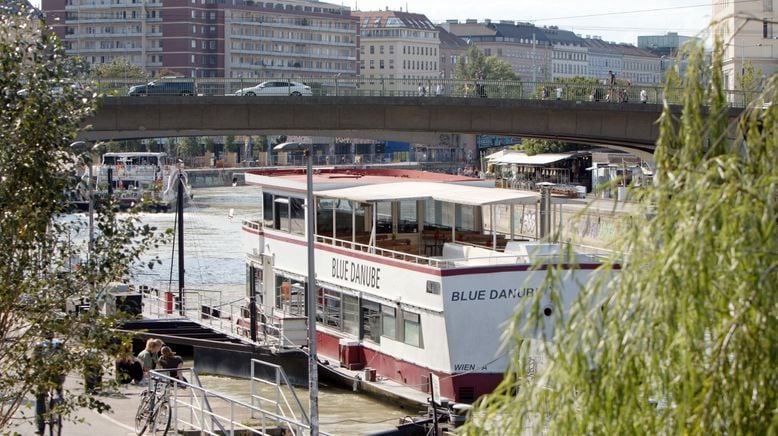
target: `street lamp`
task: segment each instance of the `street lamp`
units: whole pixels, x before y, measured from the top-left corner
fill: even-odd
[[[312,144],[303,144],[295,142],[285,142],[274,147],[274,151],[304,151],[306,158],[306,180],[307,192],[306,196],[307,212],[306,228],[307,236],[307,258],[308,262],[307,283],[307,301],[308,337],[309,342],[308,351],[309,388],[310,408],[309,414],[310,418],[310,435],[318,436],[319,432],[318,411],[318,380],[316,344],[316,305],[314,251],[314,220],[315,208],[313,200]]]

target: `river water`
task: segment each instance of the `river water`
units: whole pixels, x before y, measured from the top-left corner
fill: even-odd
[[[193,197],[185,208],[184,220],[185,274],[186,289],[198,289],[222,292],[222,301],[232,301],[245,296],[245,250],[242,241],[241,221],[246,218],[259,216],[261,196],[257,188],[248,186],[192,189]],[[328,386],[321,386],[319,400],[321,430],[332,434],[343,435],[363,434],[394,427],[398,420],[408,412],[347,390]],[[163,289],[177,289],[177,255],[170,244],[147,253],[146,261],[157,255],[163,263],[152,270],[138,268],[135,282],[156,286]],[[204,376],[200,377],[205,387],[244,401],[249,401],[250,387],[246,380],[214,376]],[[175,227],[175,213],[149,213],[142,216],[142,221],[161,230]],[[297,389],[297,394],[307,409],[308,399],[308,390]]]

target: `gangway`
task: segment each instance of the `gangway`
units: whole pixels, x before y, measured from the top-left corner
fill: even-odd
[[[179,375],[189,376],[187,381],[170,377],[169,370],[151,370],[151,377],[157,382],[179,387],[169,389],[168,400],[171,410],[171,432],[175,434],[187,434],[196,433],[215,436],[242,434],[269,436],[281,433],[291,435],[303,435],[310,432],[310,426],[306,416],[300,419],[288,415],[292,413],[290,403],[281,397],[281,401],[254,401],[254,388],[252,387],[252,404],[203,387],[195,368],[179,368]],[[289,383],[283,387],[277,385],[279,396],[284,390],[289,389],[297,406],[302,410],[302,406]],[[279,380],[287,379],[281,367],[275,369],[279,375]],[[323,436],[328,433],[320,432]]]

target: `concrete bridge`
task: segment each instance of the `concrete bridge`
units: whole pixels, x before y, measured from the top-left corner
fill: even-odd
[[[258,97],[206,96],[196,97],[163,96],[157,97],[118,97],[101,99],[96,115],[85,122],[92,126],[79,137],[83,140],[100,140],[186,136],[246,135],[275,134],[310,136],[343,136],[398,140],[416,143],[437,143],[442,135],[453,133],[532,137],[610,146],[639,153],[652,153],[660,130],[657,121],[662,108],[655,104],[588,102],[572,101],[434,97],[362,97],[356,96],[334,97]],[[729,117],[735,117],[742,109],[732,108]]]

